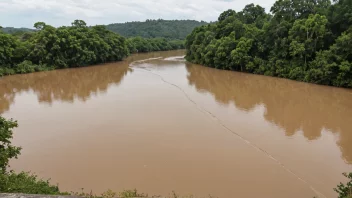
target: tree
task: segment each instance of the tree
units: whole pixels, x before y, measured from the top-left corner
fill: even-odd
[[[232,68],[231,59],[231,51],[236,48],[237,41],[236,41],[235,37],[235,33],[233,33],[226,37],[224,37],[216,41],[216,50],[214,60],[214,64],[216,68],[223,69],[230,69]],[[203,52],[203,54],[205,53],[207,52]]]
[[[292,21],[296,19],[300,19],[308,17],[311,14],[318,14],[323,15],[327,14],[329,8],[331,4],[330,0],[279,0],[275,2],[270,11],[274,14],[276,20],[282,21],[280,20]]]
[[[254,5],[252,2],[252,4],[246,5],[244,9],[239,13],[242,15],[243,21],[244,23],[249,24],[255,23],[257,19],[259,19],[261,17],[265,17],[266,13],[264,8],[258,5]]]
[[[343,32],[341,36],[340,36],[335,40],[335,44],[331,46],[332,53],[337,55],[339,60],[346,60],[352,62],[352,47],[351,49],[352,41],[352,31],[345,31],[347,32]]]
[[[291,55],[295,56],[296,54],[302,55],[304,52],[305,64],[307,66],[307,58],[313,58],[316,51],[323,47],[323,39],[326,32],[325,28],[328,21],[325,16],[321,16],[318,14],[313,15],[309,15],[308,19],[304,19],[296,20],[293,25],[289,32],[289,39],[292,41],[290,45]]]
[[[26,73],[61,68],[78,67],[114,61],[121,61],[131,53],[138,52],[145,52],[166,50],[179,49],[184,48],[184,42],[181,40],[172,40],[164,38],[157,38],[147,39],[138,37],[127,39],[107,29],[106,26],[100,25],[88,27],[85,21],[81,20],[76,20],[72,22],[72,26],[65,26],[56,28],[41,22],[35,23],[36,31],[30,32],[12,32],[11,34],[0,32],[0,76],[18,73]],[[162,19],[157,22],[164,22]]]
[[[351,27],[352,23],[352,1],[350,0],[334,0],[335,4],[331,5],[328,12],[329,24],[331,30],[335,38],[336,38],[341,35],[341,33],[346,31]]]
[[[81,20],[76,20],[70,24],[72,24],[72,26],[82,28],[87,27],[87,25],[85,21]]]
[[[236,47],[237,48],[232,51],[231,52],[231,58],[235,65],[239,66],[239,68],[236,68],[236,70],[245,71],[245,69],[246,65],[250,62],[252,58],[249,53],[250,50],[252,46],[253,40],[242,37],[238,43]],[[250,69],[252,69],[251,67]]]
[[[339,194],[339,197],[337,198],[349,198],[347,197],[352,196],[352,173],[346,174],[348,173],[343,173],[344,176],[350,180],[346,183],[348,184],[346,184],[341,183],[337,186],[338,187],[333,189]]]
[[[218,21],[220,22],[225,20],[226,19],[231,16],[236,16],[236,11],[235,11],[231,9],[228,10],[220,14],[219,18],[218,16]]]
[[[238,12],[227,10],[220,15],[218,22],[196,28],[186,39],[186,59],[191,62],[217,68],[262,74],[327,85],[346,87],[352,87],[352,53],[351,49],[352,41],[352,0],[339,0],[332,6],[330,0],[277,0],[271,8],[272,15],[266,13],[262,7],[252,4],[246,5],[242,11]]]
[[[45,181],[37,178],[37,176],[27,173],[23,172],[18,174],[12,171],[7,170],[10,159],[17,158],[20,153],[21,148],[12,145],[11,140],[13,137],[13,129],[18,126],[17,122],[11,119],[9,120],[4,118],[0,116],[0,192],[5,193],[15,193],[38,194],[61,194],[58,187],[54,185],[50,185],[49,181]]]
[[[9,163],[9,160],[13,158],[17,158],[17,157],[20,153],[21,148],[19,147],[14,146],[11,144],[11,140],[13,136],[13,132],[12,129],[18,126],[16,121],[11,120],[7,120],[4,118],[0,116],[0,174],[4,174]]]
[[[9,67],[11,66],[12,60],[13,59],[15,50],[17,45],[16,38],[13,37],[13,36],[0,32],[0,67],[5,67],[3,66]]]
[[[37,30],[41,30],[47,25],[43,22],[37,22],[34,24],[34,28],[36,28]]]

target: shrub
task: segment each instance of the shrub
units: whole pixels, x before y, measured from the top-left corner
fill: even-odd
[[[0,78],[2,76],[11,75],[15,74],[15,70],[7,67],[0,67]]]
[[[142,197],[148,197],[148,195],[143,194],[139,194],[136,189],[132,190],[126,190],[120,193],[119,194],[120,197],[123,198],[127,198]]]
[[[344,176],[350,180],[345,184],[341,183],[334,189],[339,195],[338,198],[348,198],[352,197],[352,173],[346,174],[348,173],[343,173]]]
[[[66,193],[60,193],[58,186],[52,185],[51,186],[48,180],[45,181],[41,179],[38,179],[36,175],[28,173],[22,172],[18,174],[17,174],[13,172],[8,172],[10,173],[1,174],[0,177],[0,192],[7,193],[15,193],[36,194],[68,194]]]
[[[21,63],[16,65],[15,68],[15,72],[18,73],[22,74],[35,72],[36,70],[35,68],[39,66],[35,65],[32,65],[34,64],[30,61],[26,61],[28,60],[21,62]]]

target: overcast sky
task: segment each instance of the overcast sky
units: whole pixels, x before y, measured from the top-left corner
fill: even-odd
[[[26,27],[31,28],[35,22],[41,21],[54,26],[69,25],[74,19],[81,19],[86,21],[89,25],[117,23],[131,21],[143,21],[147,19],[189,19],[209,21],[215,21],[220,13],[228,9],[233,9],[237,11],[241,10],[245,5],[251,3],[258,4],[267,9],[267,12],[276,0],[251,0],[247,1],[243,0],[0,0],[0,25],[4,27]]]

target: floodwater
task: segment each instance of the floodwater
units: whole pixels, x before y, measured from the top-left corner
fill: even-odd
[[[333,189],[338,183],[346,181],[340,173],[352,171],[352,90],[302,83],[289,80],[214,69],[188,63],[181,59],[185,51],[172,51],[135,55],[122,62],[79,68],[4,77],[0,79],[0,112],[4,117],[17,119],[20,127],[15,130],[14,144],[23,147],[22,155],[11,163],[11,168],[17,171],[31,171],[59,186],[63,191],[88,192],[99,194],[109,189],[116,191],[135,188],[149,194],[165,196],[174,191],[182,195],[195,195],[202,198],[211,195],[223,198],[240,197],[280,198],[285,197],[338,197]]]

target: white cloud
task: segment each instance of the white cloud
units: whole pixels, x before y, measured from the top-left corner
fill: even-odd
[[[43,21],[54,26],[69,25],[72,20],[79,19],[85,20],[89,25],[104,24],[131,21],[143,21],[147,19],[191,19],[209,21],[215,21],[220,13],[228,9],[234,9],[238,11],[242,9],[246,4],[253,3],[258,4],[264,7],[268,10],[275,0],[267,0],[263,1],[257,0],[246,1],[238,0],[0,0],[0,25],[4,26],[25,27],[31,27],[36,21]]]

